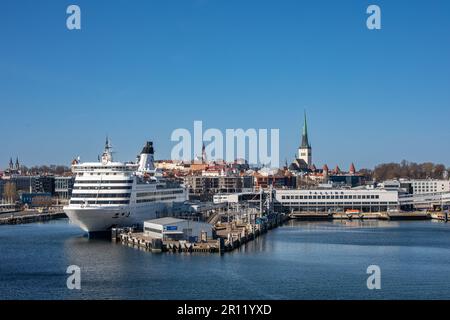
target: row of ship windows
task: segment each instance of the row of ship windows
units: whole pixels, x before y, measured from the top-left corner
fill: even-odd
[[[79,184],[101,184],[120,183],[133,183],[133,182],[132,178],[131,180],[77,180],[74,185]]]
[[[128,204],[131,202],[128,200],[90,200],[86,201],[82,200],[72,200],[71,199],[70,204],[119,204]],[[173,196],[168,196],[170,197],[164,197],[152,199],[147,199],[137,200],[136,203],[142,203],[159,201],[168,200],[174,200],[177,198]],[[74,198],[72,199],[76,199],[78,198]]]
[[[181,190],[177,190],[173,191],[167,191],[155,192],[137,193],[137,197],[139,198],[140,197],[152,196],[159,195],[166,195],[177,194],[181,194],[185,191]]]
[[[120,189],[127,190],[131,190],[132,188],[132,186],[88,186],[82,187],[76,186],[78,187],[74,187],[74,190],[116,190]]]
[[[169,197],[164,197],[149,199],[145,199],[137,200],[136,203],[141,203],[152,202],[166,200],[174,200],[177,198],[173,196],[167,196]]]
[[[130,193],[126,193],[110,194],[106,193],[102,194],[78,194],[74,193],[73,196],[73,198],[128,198],[132,195]]]
[[[297,199],[379,199],[379,195],[343,195],[337,196],[331,195],[323,196],[317,195],[319,196],[313,195],[315,196],[308,195],[310,196],[282,196],[282,200]]]
[[[88,201],[76,200],[72,200],[71,199],[70,204],[85,204],[86,202],[89,204],[129,204],[129,200],[98,200]]]
[[[130,171],[131,169],[130,167],[118,166],[116,167],[109,167],[106,169],[111,170],[128,171],[126,170]],[[106,168],[102,166],[91,166],[85,169],[85,170],[86,173],[90,173],[88,172],[86,172],[88,170],[103,170]],[[82,172],[78,173],[82,175],[84,173]]]

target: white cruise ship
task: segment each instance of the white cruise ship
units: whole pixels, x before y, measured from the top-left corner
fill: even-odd
[[[153,157],[154,152],[152,142],[147,142],[138,158],[136,163],[113,162],[110,143],[108,139],[100,162],[85,163],[73,162],[72,169],[76,176],[71,199],[68,206],[64,207],[64,211],[71,221],[90,234],[108,231],[115,227],[123,227],[137,225],[142,225],[145,220],[166,216],[170,214],[174,202],[183,202],[187,200],[187,193],[185,188],[173,182],[163,179],[154,168]]]

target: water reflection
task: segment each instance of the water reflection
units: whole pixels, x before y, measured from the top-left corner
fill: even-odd
[[[0,299],[337,299],[426,299],[431,297],[450,298],[450,277],[442,276],[450,273],[450,224],[426,222],[354,221],[329,221],[319,222],[291,221],[283,226],[273,230],[233,252],[222,255],[201,253],[189,254],[155,254],[103,240],[86,238],[80,230],[63,220],[48,223],[0,227],[0,281]],[[383,275],[383,290],[379,292],[368,291],[365,283],[367,279],[366,268],[373,263],[381,266]],[[69,265],[79,265],[82,271],[82,291],[69,291],[66,286],[66,270]]]

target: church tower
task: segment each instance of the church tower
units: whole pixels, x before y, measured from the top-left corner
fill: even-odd
[[[302,135],[302,140],[301,145],[298,150],[298,159],[304,160],[304,161],[308,166],[308,167],[312,165],[312,149],[308,139],[308,133],[307,124],[306,113],[305,111],[304,118],[304,123]]]

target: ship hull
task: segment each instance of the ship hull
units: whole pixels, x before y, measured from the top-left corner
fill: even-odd
[[[64,211],[72,223],[76,225],[89,234],[92,234],[108,232],[113,228],[120,227],[129,227],[138,225],[142,225],[145,220],[157,218],[168,214],[170,207],[167,203],[156,203],[155,204],[138,207],[119,206],[99,207],[74,207],[72,206],[64,207]]]

